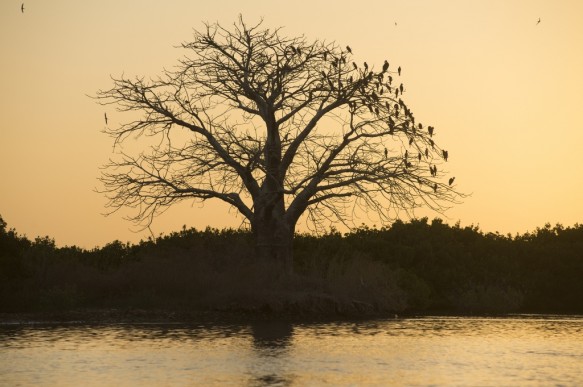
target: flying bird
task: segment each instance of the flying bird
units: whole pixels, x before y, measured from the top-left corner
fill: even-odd
[[[537,25],[541,22],[541,18],[539,18],[536,24]]]
[[[107,125],[108,123],[108,118],[106,113],[104,113],[105,124]]]
[[[22,3],[21,6],[21,12],[24,13],[25,7],[24,8],[24,3]]]

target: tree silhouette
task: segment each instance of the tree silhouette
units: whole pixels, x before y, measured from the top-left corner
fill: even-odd
[[[444,174],[434,166],[443,162],[447,153],[433,141],[434,128],[419,124],[401,97],[406,90],[394,77],[400,76],[401,68],[392,71],[386,60],[379,71],[365,62],[362,66],[353,61],[353,49],[318,40],[310,42],[304,37],[284,37],[279,29],[271,30],[262,27],[262,21],[251,27],[240,18],[230,30],[216,24],[207,24],[202,32],[195,32],[193,41],[181,45],[189,52],[173,70],[166,70],[156,79],[115,77],[111,89],[98,91],[96,97],[102,105],[114,104],[119,111],[140,113],[139,118],[106,131],[119,144],[135,138],[156,140],[145,145],[146,150],[135,155],[120,149],[118,158],[105,166],[101,178],[112,212],[124,206],[134,208],[137,212],[129,219],[148,226],[155,216],[178,201],[218,199],[237,209],[252,230],[259,255],[283,264],[287,270],[291,270],[293,237],[296,224],[303,214],[312,227],[319,228],[336,221],[350,226],[356,212],[376,213],[382,223],[394,220],[403,210],[408,214],[417,207],[426,206],[440,212],[463,196],[452,186],[439,180]]]

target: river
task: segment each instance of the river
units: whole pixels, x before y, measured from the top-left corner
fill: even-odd
[[[0,386],[213,386],[313,386],[324,385],[347,386],[389,385],[424,386],[583,386],[583,316],[543,316],[537,315],[489,318],[463,317],[426,317],[331,323],[306,323],[264,322],[249,324],[122,324],[102,325],[27,323],[3,323],[0,327]]]

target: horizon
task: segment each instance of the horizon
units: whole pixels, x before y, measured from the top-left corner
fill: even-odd
[[[184,52],[174,46],[191,39],[193,30],[201,29],[205,21],[231,26],[240,14],[251,23],[263,18],[265,28],[282,27],[284,36],[304,35],[309,42],[318,39],[351,46],[358,62],[367,61],[379,69],[385,59],[402,67],[408,104],[422,122],[435,127],[440,144],[451,153],[446,167],[462,192],[472,195],[443,214],[420,210],[415,217],[442,218],[445,223],[479,227],[481,231],[515,235],[534,231],[547,224],[570,226],[582,223],[583,164],[577,161],[583,141],[583,118],[579,113],[580,92],[583,88],[583,28],[577,19],[583,12],[583,3],[572,1],[549,3],[543,1],[421,2],[402,4],[398,2],[373,2],[367,10],[347,2],[300,3],[288,9],[266,1],[198,5],[178,0],[163,5],[141,4],[139,8],[110,0],[94,4],[80,4],[70,0],[63,0],[50,4],[27,0],[23,13],[20,2],[5,2],[0,5],[0,40],[5,60],[0,67],[0,80],[6,89],[1,98],[3,122],[0,137],[0,173],[4,178],[0,192],[0,216],[21,235],[54,238],[58,246],[77,246],[90,249],[116,240],[133,243],[150,237],[150,231],[132,232],[133,224],[123,219],[124,211],[104,218],[106,198],[97,193],[99,170],[112,154],[112,140],[102,133],[104,112],[115,126],[130,118],[87,97],[112,86],[110,75],[156,77],[165,68],[172,68]],[[225,206],[208,201],[203,208],[186,202],[171,208],[151,225],[154,236],[192,228],[237,228],[242,220]],[[355,224],[367,223],[366,219],[355,219]],[[301,11],[308,8],[314,11],[306,14]]]

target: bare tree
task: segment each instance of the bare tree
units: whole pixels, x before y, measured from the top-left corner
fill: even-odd
[[[250,27],[240,19],[230,30],[215,23],[194,34],[194,41],[181,45],[189,52],[173,70],[166,70],[156,79],[119,77],[113,79],[113,88],[97,92],[99,103],[116,105],[119,111],[137,111],[140,118],[105,131],[119,144],[131,138],[155,137],[159,142],[148,144],[145,151],[135,155],[121,151],[121,157],[105,166],[101,179],[112,210],[128,206],[136,209],[135,222],[149,225],[155,215],[178,201],[218,199],[237,209],[252,229],[259,255],[282,263],[291,271],[293,236],[296,225],[303,213],[315,228],[334,221],[349,224],[356,210],[374,212],[382,223],[394,220],[402,210],[408,213],[417,207],[426,206],[440,212],[463,196],[450,184],[440,182],[444,175],[438,166],[447,161],[448,153],[433,142],[434,128],[419,123],[401,97],[406,90],[398,80],[402,68],[392,69],[387,61],[377,70],[372,65],[354,63],[351,48],[316,40],[309,43],[305,37],[285,38],[279,29],[262,29],[262,22]]]

